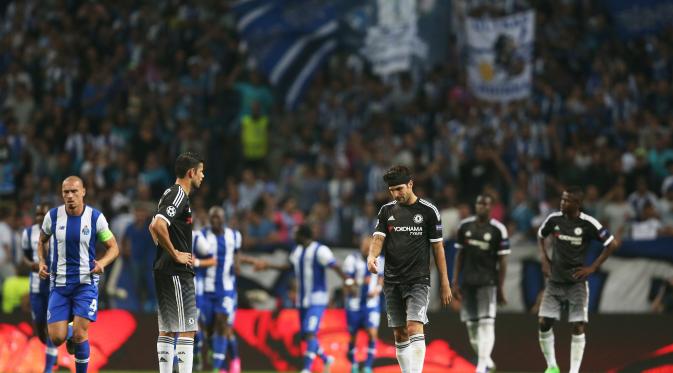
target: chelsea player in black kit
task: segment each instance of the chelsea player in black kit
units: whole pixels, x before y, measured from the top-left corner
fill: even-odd
[[[562,304],[568,304],[568,320],[572,325],[570,373],[579,373],[585,345],[585,325],[588,321],[588,305],[589,293],[587,281],[588,276],[597,271],[600,266],[617,248],[616,240],[595,218],[581,211],[583,192],[579,187],[569,187],[562,194],[560,205],[560,212],[555,212],[549,215],[538,230],[538,240],[543,273],[547,279],[539,312],[539,342],[547,363],[546,373],[556,373],[560,371],[555,359],[553,325],[554,320],[560,320]],[[592,240],[600,241],[604,247],[599,257],[589,266],[584,266],[587,250]],[[551,260],[547,256],[545,239],[551,235],[553,254]]]
[[[367,262],[370,273],[378,273],[377,259],[383,250],[386,262],[384,270],[384,291],[386,302],[389,327],[393,328],[396,346],[396,354],[402,373],[422,373],[425,353],[424,324],[428,323],[427,310],[429,301],[430,273],[430,247],[433,252],[440,279],[442,305],[447,307],[452,298],[447,272],[442,236],[440,215],[436,207],[429,202],[416,196],[413,191],[413,182],[409,170],[403,166],[394,166],[386,172],[383,177],[394,200],[382,206],[378,214],[378,220],[370,247]]]
[[[179,373],[192,373],[194,336],[197,330],[197,317],[192,250],[192,213],[189,202],[189,192],[199,188],[204,177],[204,162],[197,154],[187,152],[178,156],[175,163],[176,183],[165,191],[159,202],[157,211],[149,227],[152,237],[157,246],[157,253],[153,268],[158,305],[159,336],[157,342],[157,349],[160,373],[171,373],[174,356],[177,356]],[[177,342],[173,337],[178,333]]]
[[[459,225],[455,246],[457,250],[452,283],[454,287],[453,293],[457,299],[463,300],[461,311],[461,321],[466,323],[471,344],[478,356],[476,373],[483,373],[495,368],[491,355],[495,340],[494,324],[495,320],[497,303],[505,304],[505,299],[503,287],[506,273],[506,257],[510,252],[507,228],[499,221],[490,217],[491,211],[492,197],[488,195],[481,195],[476,198],[475,209],[476,215],[465,219]],[[462,286],[458,281],[462,272]]]

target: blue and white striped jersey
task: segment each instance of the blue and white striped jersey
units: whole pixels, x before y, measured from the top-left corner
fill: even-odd
[[[299,245],[294,249],[290,256],[290,261],[293,266],[298,285],[298,298],[296,303],[300,308],[304,308],[312,306],[324,306],[328,304],[328,298],[325,268],[334,265],[336,262],[331,250],[326,246],[314,241],[306,247]]]
[[[196,231],[192,231],[192,247],[193,255],[198,259],[207,259],[213,257],[214,253],[214,247],[206,240],[201,231]],[[204,291],[204,284],[206,275],[207,267],[195,267],[195,289],[196,295],[203,295]]]
[[[348,255],[343,264],[343,270],[346,275],[352,278],[357,286],[357,292],[354,294],[349,294],[346,298],[346,302],[345,306],[348,311],[357,311],[366,308],[376,308],[380,307],[380,296],[368,298],[368,294],[375,290],[378,285],[379,276],[383,274],[383,269],[384,261],[383,257],[378,257],[378,264],[379,274],[371,274],[368,269],[366,260],[359,252]]]
[[[75,284],[91,284],[99,275],[92,275],[90,271],[94,268],[95,252],[95,246],[98,234],[109,230],[107,221],[101,211],[86,205],[81,216],[71,216],[66,213],[65,205],[51,209],[44,219],[42,226],[42,230],[46,235],[51,236],[50,249],[51,263],[50,267],[52,286],[60,287]]]
[[[40,235],[40,228],[39,224],[35,224],[23,230],[21,241],[21,247],[26,258],[35,263],[39,263],[38,248],[38,243]],[[36,294],[41,293],[46,295],[49,291],[49,280],[42,280],[37,272],[30,272],[30,294]],[[45,258],[47,266],[51,264],[48,256]]]
[[[225,227],[222,234],[218,235],[214,234],[210,228],[203,228],[202,233],[206,240],[214,249],[214,253],[217,263],[214,267],[210,267],[206,270],[205,283],[205,292],[224,296],[224,292],[235,291],[236,287],[236,277],[234,265],[234,258],[241,248],[242,239],[240,231]]]

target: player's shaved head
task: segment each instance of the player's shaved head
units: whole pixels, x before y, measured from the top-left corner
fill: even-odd
[[[78,176],[74,175],[73,175],[66,177],[63,181],[63,185],[68,184],[74,184],[78,183],[83,187],[84,187],[84,183],[82,179]]]
[[[210,208],[208,212],[209,216],[217,215],[218,216],[222,219],[224,219],[225,213],[224,209],[222,207],[218,206],[214,206]]]

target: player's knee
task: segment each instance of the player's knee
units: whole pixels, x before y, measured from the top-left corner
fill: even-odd
[[[553,326],[553,319],[547,318],[541,317],[543,318],[539,318],[539,330],[543,332],[546,332],[550,330]]]
[[[79,343],[86,341],[88,338],[88,330],[83,328],[73,328],[72,342]]]
[[[49,337],[51,341],[55,346],[59,346],[61,345],[65,342],[66,336],[54,335],[51,334],[47,336],[48,339]]]
[[[409,335],[408,331],[406,327],[399,327],[394,329],[394,333],[395,341],[398,342],[403,342],[409,340]]]

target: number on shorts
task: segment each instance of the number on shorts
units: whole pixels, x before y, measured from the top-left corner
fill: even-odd
[[[225,297],[223,300],[222,305],[222,307],[226,309],[227,310],[229,310],[233,308],[233,299],[229,297]]]
[[[89,311],[95,312],[97,309],[97,300],[95,299],[93,299],[91,303],[89,309],[91,310]]]
[[[311,316],[308,321],[308,329],[311,330],[316,330],[317,328],[318,321],[318,317],[316,316]]]

